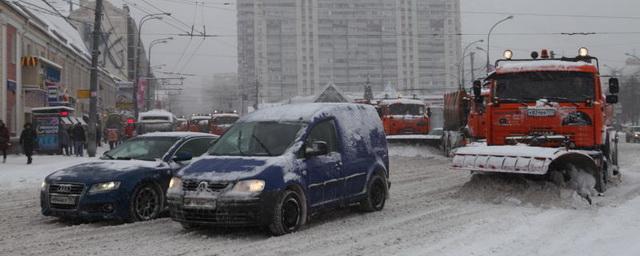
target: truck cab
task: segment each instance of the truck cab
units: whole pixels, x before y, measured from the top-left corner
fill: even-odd
[[[474,130],[484,130],[488,145],[513,145],[521,143],[537,146],[555,147],[564,146],[583,149],[596,149],[604,144],[605,110],[609,103],[615,103],[617,97],[606,96],[600,81],[597,59],[588,55],[572,58],[550,59],[547,54],[542,54],[543,58],[521,60],[507,59],[499,60],[496,65],[496,70],[488,76],[478,95],[478,89],[474,88],[475,100],[474,111],[483,113],[482,119],[484,125],[479,121],[470,123]],[[617,80],[612,80],[612,91],[617,91]]]

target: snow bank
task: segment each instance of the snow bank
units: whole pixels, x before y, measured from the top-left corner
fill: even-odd
[[[476,174],[456,193],[455,197],[463,200],[489,202],[496,204],[502,204],[524,206],[532,206],[546,208],[567,208],[572,209],[585,208],[589,208],[589,202],[578,194],[575,190],[560,187],[553,183],[547,181],[540,177],[535,177],[538,179],[530,179],[520,175],[490,174]]]
[[[405,145],[389,144],[388,143],[389,155],[393,157],[416,157],[433,159],[434,158],[440,158],[444,159],[446,158],[440,150],[436,148],[428,146]]]

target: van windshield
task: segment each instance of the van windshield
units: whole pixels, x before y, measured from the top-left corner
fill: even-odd
[[[293,143],[302,127],[302,123],[265,122],[246,122],[242,123],[238,123],[222,136],[208,152],[211,155],[236,156],[278,156],[283,154]]]

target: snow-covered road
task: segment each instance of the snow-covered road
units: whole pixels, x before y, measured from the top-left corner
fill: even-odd
[[[391,197],[383,211],[365,214],[348,210],[341,210],[319,216],[300,232],[279,237],[269,237],[264,231],[252,229],[210,230],[184,231],[179,225],[166,218],[142,223],[127,224],[95,223],[74,225],[41,215],[38,194],[41,178],[56,168],[79,161],[71,158],[51,157],[45,165],[45,157],[36,158],[36,165],[20,169],[22,176],[16,171],[24,159],[12,158],[8,164],[0,166],[0,255],[267,255],[539,255],[640,255],[640,196],[640,145],[621,144],[621,157],[624,178],[621,183],[608,191],[605,197],[595,198],[595,206],[587,206],[569,196],[557,200],[570,200],[573,204],[542,204],[526,201],[535,193],[545,194],[550,192],[528,183],[520,184],[529,190],[527,196],[519,197],[515,192],[502,190],[493,192],[513,193],[514,197],[492,198],[491,188],[469,189],[482,186],[478,184],[469,184],[470,174],[448,171],[449,159],[437,155],[434,150],[409,147],[392,147]],[[476,191],[481,195],[468,195]]]

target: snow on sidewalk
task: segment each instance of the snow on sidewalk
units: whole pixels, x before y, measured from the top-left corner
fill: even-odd
[[[33,155],[33,163],[29,165],[26,164],[27,160],[26,156],[13,154],[8,155],[7,162],[3,164],[0,161],[0,190],[7,190],[24,187],[38,187],[47,175],[59,169],[85,162],[98,159],[96,158],[88,158],[86,152],[84,157],[53,155]],[[102,152],[104,152],[106,148],[99,148],[97,156],[101,156]]]

